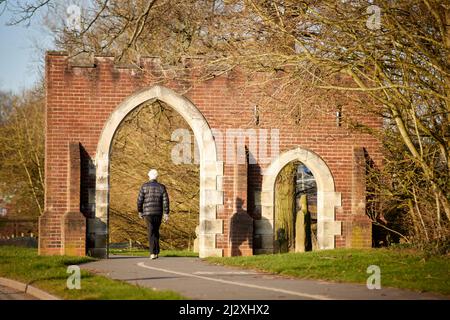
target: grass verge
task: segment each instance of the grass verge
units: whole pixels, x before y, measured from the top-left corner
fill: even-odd
[[[369,265],[378,265],[381,270],[381,287],[393,287],[439,293],[450,296],[450,277],[449,268],[450,256],[435,256],[429,257],[418,251],[407,249],[336,249],[301,253],[292,253],[268,255],[260,255],[247,257],[207,258],[208,262],[224,265],[238,266],[272,273],[300,278],[327,280],[341,282],[366,283],[368,276],[367,269]]]
[[[50,293],[64,299],[72,299],[91,300],[95,299],[106,300],[120,300],[124,299],[137,300],[174,300],[183,299],[183,297],[177,293],[169,291],[158,291],[147,288],[139,287],[122,281],[114,280],[85,271],[81,269],[81,289],[77,289],[69,290],[66,285],[68,277],[67,268],[70,265],[77,265],[96,260],[88,257],[48,256],[38,256],[36,249],[21,248],[15,247],[0,247],[0,276],[11,279],[27,283]]]

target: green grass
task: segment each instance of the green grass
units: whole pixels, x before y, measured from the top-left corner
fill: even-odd
[[[366,273],[368,265],[378,265],[381,270],[381,287],[393,287],[432,292],[450,295],[450,256],[428,256],[415,250],[397,249],[337,249],[302,253],[292,253],[269,255],[260,255],[248,257],[206,258],[208,262],[224,265],[238,266],[283,275],[301,278],[318,279],[342,282],[366,283],[369,274]]]
[[[147,300],[183,299],[182,295],[169,291],[158,291],[147,288],[139,287],[122,281],[114,280],[85,271],[81,269],[81,289],[75,289],[71,290],[67,289],[66,282],[69,274],[66,274],[68,265],[77,265],[96,260],[88,257],[48,256],[37,256],[37,249],[31,249],[12,247],[0,247],[0,276],[3,277],[27,283],[64,299],[89,299],[114,300],[118,299]]]
[[[137,256],[141,257],[142,256],[149,256],[149,252],[148,250],[138,249],[110,249],[109,251],[110,255],[118,255]],[[161,250],[160,254],[158,255],[161,257],[198,257],[198,253],[192,252],[194,251],[182,250]]]

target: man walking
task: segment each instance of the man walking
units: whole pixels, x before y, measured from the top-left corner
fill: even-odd
[[[148,230],[148,234],[150,253],[150,259],[157,259],[160,251],[159,242],[159,229],[163,218],[166,223],[169,217],[169,198],[165,186],[157,182],[158,173],[156,169],[151,169],[148,173],[149,181],[143,184],[140,190],[137,202],[137,207],[140,218],[145,218]]]

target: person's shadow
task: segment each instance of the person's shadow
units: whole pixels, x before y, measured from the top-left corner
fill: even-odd
[[[250,251],[253,246],[252,239],[253,241],[253,218],[249,216],[247,212],[243,207],[244,201],[240,198],[236,198],[235,207],[235,212],[232,217],[230,223],[230,240],[231,256],[240,256],[244,253],[241,250],[241,246],[246,245],[244,246],[250,249]]]

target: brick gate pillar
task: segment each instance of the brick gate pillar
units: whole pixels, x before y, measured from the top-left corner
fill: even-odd
[[[366,161],[364,147],[353,147],[352,179],[351,206],[351,215],[350,228],[348,228],[347,247],[358,248],[370,248],[372,245],[372,222],[366,214]]]
[[[60,255],[61,248],[60,229],[59,224],[60,218],[52,212],[46,209],[43,214],[39,218],[39,223],[38,230],[39,228],[38,249],[38,255]]]
[[[253,218],[249,215],[247,210],[248,204],[248,163],[243,164],[235,163],[233,170],[233,212],[229,222],[229,245],[226,251],[226,256],[248,256],[253,254]]]
[[[61,254],[75,256],[84,256],[86,253],[86,219],[80,211],[80,182],[81,170],[80,147],[79,142],[69,142],[67,181],[67,210],[61,220],[61,234],[62,241]]]

